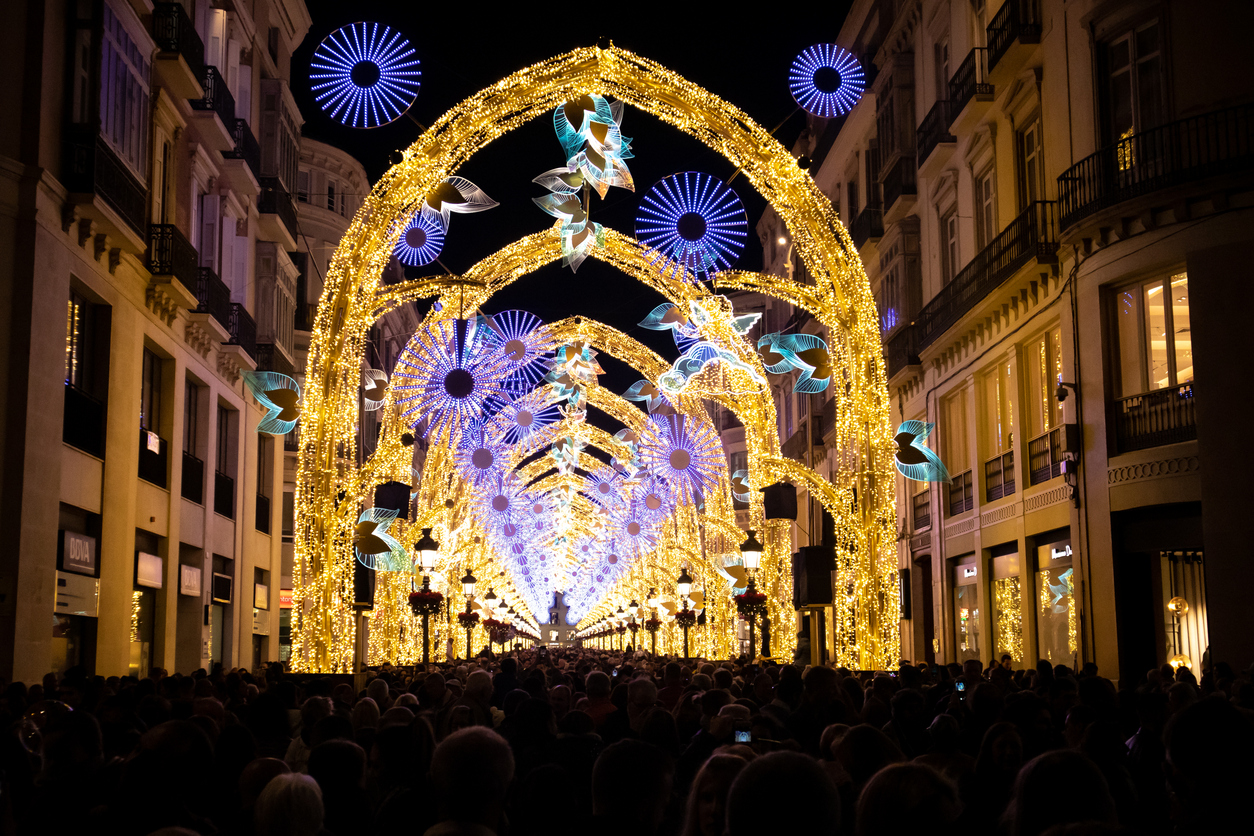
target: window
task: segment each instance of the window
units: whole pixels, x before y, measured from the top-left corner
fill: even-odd
[[[272,468],[272,457],[273,441],[270,436],[263,434],[258,434],[257,475],[257,496],[268,497]]]
[[[975,215],[977,239],[977,243],[980,249],[986,247],[998,233],[995,197],[996,193],[994,172],[991,168],[983,174],[977,177],[975,181]]]
[[[91,342],[91,307],[83,297],[71,291],[67,309],[67,324],[65,370],[65,383],[81,390],[88,389],[90,365],[92,353],[89,349]]]
[[[938,452],[950,473],[957,474],[969,470],[971,466],[971,461],[968,430],[967,394],[964,388],[941,402],[939,428],[943,445]],[[931,445],[934,440],[930,438],[927,443]]]
[[[1060,407],[1056,395],[1057,387],[1062,380],[1061,333],[1060,328],[1054,328],[1027,344],[1024,358],[1025,364],[1026,398],[1022,410],[1027,420],[1029,437],[1035,440],[1060,424]]]
[[[1115,316],[1117,321],[1119,384],[1121,397],[1127,397],[1155,390],[1181,386],[1193,380],[1193,366],[1187,273],[1179,274],[1126,288],[1117,294]]]
[[[999,364],[981,379],[983,415],[981,434],[982,456],[986,460],[1013,450],[1014,436],[1013,394],[1014,382],[1013,365],[1007,361]]]
[[[849,181],[846,189],[849,211],[851,217],[855,216],[859,213],[858,190],[858,185],[856,181]]]
[[[200,256],[200,266],[206,267],[216,273],[222,272],[219,262],[220,237],[219,232],[220,221],[220,196],[216,195],[205,194],[200,197],[200,231],[198,252]]]
[[[902,276],[903,264],[901,259],[895,257],[896,253],[889,251],[890,266],[885,269],[881,283],[879,303],[881,333],[886,336],[900,324],[902,318],[903,302]],[[893,251],[898,247],[894,244]]]
[[[1043,155],[1041,145],[1041,128],[1039,119],[1034,119],[1018,135],[1021,201],[1023,208],[1036,201],[1044,199]]]
[[[297,201],[303,203],[309,203],[310,177],[310,173],[306,170],[300,170],[298,173],[297,186]]]
[[[335,181],[328,178],[327,185],[327,201],[326,206],[329,211],[336,211],[336,186]]]
[[[807,417],[808,409],[809,395],[805,393],[799,393],[796,395],[797,399],[797,414],[799,420],[803,420]]]
[[[143,51],[134,43],[109,5],[103,6],[103,32],[101,48],[100,111],[100,134],[141,182],[146,182],[149,114],[149,79],[150,67]]]
[[[185,385],[184,408],[184,430],[183,449],[186,454],[193,456],[197,455],[199,435],[199,399],[200,387],[188,380]]]
[[[161,392],[162,360],[146,347],[143,351],[143,360],[141,394],[141,408],[140,423],[141,427],[151,432],[160,434],[161,416]]]
[[[1143,24],[1108,41],[1102,48],[1102,58],[1105,90],[1104,94],[1106,143],[1112,143],[1161,124],[1165,117],[1163,66],[1160,28],[1157,19]]]
[[[794,431],[792,400],[790,395],[781,392],[780,399],[782,402],[782,428],[781,437],[785,440],[790,439]]]
[[[942,279],[944,284],[951,282],[960,268],[960,263],[958,229],[958,219],[956,210],[951,210],[946,214],[942,216],[940,222],[940,230],[942,239],[941,256],[941,265]]]
[[[231,475],[234,471],[233,461],[230,453],[231,443],[231,411],[220,404],[217,409],[217,433],[216,456],[216,470],[223,475]]]
[[[950,76],[949,69],[949,42],[947,38],[934,45],[935,97],[937,101],[943,101],[949,99],[948,84]]]

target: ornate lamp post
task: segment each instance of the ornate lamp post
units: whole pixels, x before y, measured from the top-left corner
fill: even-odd
[[[470,660],[472,656],[472,635],[473,629],[478,620],[478,615],[472,611],[472,603],[477,579],[473,575],[469,569],[462,580],[463,591],[466,597],[466,611],[458,616],[459,623],[466,629],[466,659]]]
[[[749,659],[756,658],[756,639],[755,632],[757,615],[765,610],[765,596],[756,590],[755,575],[760,565],[763,546],[757,539],[754,530],[749,530],[747,539],[741,546],[742,561],[749,575],[746,591],[736,598],[737,609],[749,624]]]
[[[617,607],[615,620],[616,622],[616,628],[619,638],[619,647],[620,653],[624,648],[623,636],[626,631],[624,613],[622,606]]]
[[[424,528],[422,536],[414,545],[418,563],[423,573],[422,590],[411,593],[410,598],[411,607],[416,615],[421,615],[423,635],[423,666],[429,665],[430,659],[429,632],[429,619],[431,615],[438,613],[443,602],[443,596],[438,592],[433,592],[429,585],[429,574],[435,567],[439,552],[439,545],[431,536],[431,528]]]
[[[688,596],[691,592],[693,580],[684,566],[676,583],[676,592],[682,600],[682,610],[676,614],[676,620],[683,629],[683,650],[685,659],[689,658],[689,629],[695,622],[695,614],[688,607]]]
[[[646,604],[649,610],[649,617],[645,624],[646,629],[651,633],[651,654],[656,657],[656,636],[661,623],[657,616],[657,612],[658,600],[655,588],[651,587],[646,600]]]

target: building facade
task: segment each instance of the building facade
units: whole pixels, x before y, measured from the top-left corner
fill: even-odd
[[[28,681],[78,665],[104,675],[256,664],[280,658],[280,589],[290,585],[283,547],[286,444],[255,429],[264,412],[243,386],[245,371],[303,369],[310,309],[321,287],[308,287],[310,240],[318,271],[368,186],[361,166],[334,149],[300,139],[302,119],[290,91],[290,56],[311,25],[303,0],[233,3],[92,0],[77,4],[18,3],[1,38],[8,83],[0,94],[11,117],[0,135],[0,268],[6,303],[0,307],[3,360],[3,514],[11,534],[0,565],[0,676]],[[306,207],[309,168],[338,177],[314,176],[328,210]]]
[[[1254,146],[1251,142],[1254,57],[1242,41],[1252,13],[1244,3],[1210,2],[1205,15],[1182,2],[1071,0],[858,0],[835,41],[863,60],[868,90],[850,114],[838,120],[811,119],[795,149],[845,221],[870,277],[880,315],[895,421],[922,420],[937,425],[927,443],[945,460],[952,483],[898,482],[903,657],[920,663],[1013,658],[1015,665],[1095,663],[1110,678],[1134,677],[1174,659],[1200,669],[1204,655],[1244,665],[1254,660],[1254,639],[1242,594],[1254,580],[1243,554],[1240,500],[1223,472],[1238,444],[1232,419],[1250,400],[1236,343],[1250,309],[1249,263],[1254,251]],[[795,398],[786,384],[778,399],[786,453],[821,457],[823,395]],[[788,233],[769,210],[758,225],[769,273],[802,269],[788,250]],[[814,521],[797,525],[797,543],[820,543]],[[791,309],[772,316],[769,303],[767,330],[776,330]]]

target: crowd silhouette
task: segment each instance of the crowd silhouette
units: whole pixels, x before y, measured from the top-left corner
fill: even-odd
[[[1254,779],[1254,682],[1220,663],[1201,676],[1167,667],[1115,685],[1090,664],[1076,673],[1063,666],[1015,670],[1011,662],[936,666],[903,664],[894,672],[871,672],[746,660],[688,660],[582,649],[539,649],[445,665],[370,670],[366,680],[285,674],[278,664],[261,670],[103,678],[75,668],[30,687],[15,682],[4,688],[0,714],[8,730],[0,763],[0,833],[159,834],[517,836],[570,832],[600,836],[769,836],[773,834],[1189,834],[1243,832],[1249,825],[1244,799]]]

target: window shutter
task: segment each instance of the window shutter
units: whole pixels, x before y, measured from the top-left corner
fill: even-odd
[[[238,67],[238,91],[235,95],[236,109],[236,117],[246,120],[251,124],[251,66],[243,64]]]
[[[233,274],[235,279],[232,289],[233,300],[247,305],[247,288],[249,283],[248,268],[249,258],[248,260],[249,240],[247,236],[234,235],[234,267]]]
[[[218,262],[219,240],[218,229],[219,225],[220,199],[219,195],[204,195],[201,199],[200,265],[218,271]]]
[[[207,65],[212,65],[220,71],[224,70],[224,51],[226,47],[226,11],[219,9],[209,9],[207,12],[208,36],[205,42],[205,61]]]

